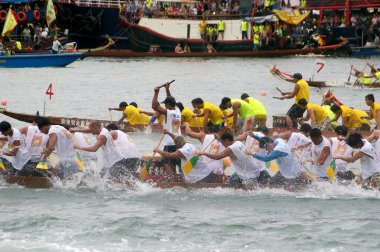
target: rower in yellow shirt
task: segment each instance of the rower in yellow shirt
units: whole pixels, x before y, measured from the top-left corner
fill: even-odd
[[[298,73],[294,73],[296,74],[293,74],[293,80],[295,84],[294,88],[292,92],[281,92],[282,97],[275,97],[278,99],[291,99],[294,97],[295,101],[291,108],[288,111],[286,117],[287,124],[289,128],[297,127],[297,119],[303,117],[305,110],[301,109],[298,105],[298,101],[302,99],[305,99],[308,103],[309,101],[309,87],[308,83],[304,80],[302,78],[302,74]]]
[[[241,95],[241,99],[245,101],[252,107],[254,114],[255,118],[254,119],[253,127],[260,126],[266,126],[267,116],[267,111],[264,105],[258,100],[251,97],[246,93],[244,93]]]
[[[233,126],[232,130],[235,131],[239,129],[240,131],[240,129],[244,132],[248,130],[252,129],[254,118],[254,114],[253,109],[248,103],[243,100],[239,99],[231,99],[228,97],[224,97],[221,102],[220,107],[223,110],[230,108],[232,108],[232,113],[226,116],[221,117],[224,119],[231,117],[233,117]]]
[[[326,111],[319,105],[311,103],[307,103],[305,99],[298,100],[298,104],[302,109],[306,109],[307,113],[305,117],[298,119],[301,124],[310,120],[311,120],[311,124],[312,128],[318,127],[322,130],[326,130],[330,124],[331,121]]]
[[[149,118],[147,115],[140,113],[140,109],[138,108],[136,103],[131,103],[129,106],[126,102],[122,102],[119,104],[119,108],[109,108],[110,112],[112,110],[116,110],[123,111],[123,113],[122,117],[118,120],[117,124],[120,125],[124,120],[125,118],[132,126],[135,125],[145,125],[149,124]]]
[[[222,117],[223,117],[223,113],[220,108],[209,102],[204,102],[201,98],[197,98],[192,100],[192,104],[194,109],[202,109],[204,110],[202,114],[194,114],[194,117],[204,117],[203,124],[203,129],[205,133],[209,133],[208,127],[213,127],[218,128],[223,126],[224,121]],[[212,131],[215,132],[215,130]]]
[[[376,123],[377,129],[379,129],[380,127],[380,104],[376,102],[373,94],[368,94],[365,98],[366,105],[367,104],[370,108],[370,115],[366,118],[364,119],[370,119],[368,120],[374,119]]]
[[[190,127],[196,128],[200,127],[199,128],[203,126],[203,117],[194,117],[194,113],[190,108],[186,107],[185,108],[181,102],[179,102],[178,101],[177,106],[181,112],[181,123],[183,124],[187,122],[188,123]]]
[[[340,106],[336,104],[335,104],[331,106],[331,110],[335,113],[336,117],[332,121],[337,121],[341,116],[342,118],[342,125],[347,127],[350,131],[353,131],[360,130],[362,126],[362,120],[360,114],[358,111],[343,105]]]

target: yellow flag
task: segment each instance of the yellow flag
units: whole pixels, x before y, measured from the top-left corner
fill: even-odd
[[[4,36],[8,33],[11,33],[16,27],[18,23],[14,12],[12,11],[14,10],[9,9],[6,20],[4,25],[3,30],[1,35]]]
[[[52,0],[48,0],[47,6],[46,9],[46,20],[49,27],[53,24],[53,21],[54,23],[56,19],[56,15],[54,7]]]

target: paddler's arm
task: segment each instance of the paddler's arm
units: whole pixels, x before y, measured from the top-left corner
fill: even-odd
[[[120,108],[108,108],[109,111],[115,110],[116,111],[122,111],[122,109]]]
[[[282,97],[279,98],[281,99],[291,99],[297,95],[300,89],[299,85],[297,84],[296,83],[293,91],[294,92],[285,92]]]
[[[76,149],[85,151],[90,152],[95,152],[107,142],[107,140],[105,136],[101,135],[97,137],[99,138],[98,139],[97,141],[93,146],[87,147],[83,147],[78,145],[74,145],[75,150]]]
[[[247,136],[252,133],[250,132],[245,132],[241,134],[235,138],[233,139],[236,141],[246,141]]]
[[[121,123],[125,120],[123,119],[126,119],[126,116],[124,112],[122,116],[117,122],[117,125],[123,124]]]
[[[154,95],[152,99],[152,110],[153,108],[156,112],[157,111],[162,114],[167,115],[167,111],[166,108],[161,107],[158,101],[158,95],[160,90],[160,86],[156,86],[158,87],[155,87],[154,91]]]
[[[380,109],[376,110],[376,115],[377,117],[376,122],[377,128],[380,128]]]
[[[149,112],[141,110],[139,112],[140,114],[144,114],[149,116],[153,116],[154,114],[154,112]]]
[[[288,155],[286,152],[283,152],[275,150],[273,151],[272,151],[267,155],[261,155],[256,153],[252,154],[252,158],[253,157],[261,161],[268,162],[272,160],[274,160],[280,157],[284,157]]]
[[[239,111],[238,111],[240,106],[242,105],[238,102],[235,102],[232,107],[233,109],[233,130],[236,130],[238,115]]]
[[[349,163],[353,163],[359,159],[363,157],[364,157],[365,154],[362,152],[360,151],[356,153],[352,156],[342,156],[340,155],[334,156],[334,159],[339,159],[345,161]]]
[[[164,129],[163,133],[168,135],[174,140],[176,140],[174,139],[178,136],[170,132],[165,129]]]
[[[74,133],[78,132],[83,133],[91,133],[90,129],[88,128],[70,128],[69,131],[70,133]]]
[[[309,116],[311,120],[311,126],[312,128],[316,127],[316,124],[315,113],[314,109],[309,109],[311,110],[308,110],[306,117],[307,117]]]
[[[157,147],[155,147],[153,151],[159,154],[164,158],[182,158],[180,157],[184,158],[183,154],[179,151],[181,150],[177,150],[174,152],[168,152],[161,150]]]
[[[19,129],[20,133],[26,136],[27,135],[28,127],[29,126],[24,127]]]
[[[56,140],[57,142],[57,137],[56,133],[52,133],[48,135],[50,136],[49,137],[47,146],[45,150],[43,150],[41,158],[42,161],[46,160],[46,158],[55,150]]]
[[[372,132],[366,139],[370,142],[372,142],[379,139],[380,135],[380,130],[376,130]]]
[[[283,139],[287,141],[290,139],[292,132],[286,132],[282,133],[274,132],[273,135],[274,138],[279,138]]]
[[[167,82],[165,86],[166,94],[168,96],[172,96],[170,90],[170,84]]]
[[[198,139],[202,144],[204,141],[204,137],[205,139],[206,134],[202,132],[196,132],[192,131],[188,123],[186,122],[183,124],[185,128],[185,133],[192,138]]]
[[[8,141],[8,138],[5,136],[0,136],[0,141]]]
[[[216,154],[212,154],[207,152],[200,152],[199,154],[200,156],[203,155],[211,159],[218,160],[222,159],[230,155],[232,151],[231,150],[228,146],[227,148],[226,148],[221,152]]]
[[[339,111],[335,114],[335,118],[330,121],[332,122],[337,122],[339,119],[342,113],[343,112]],[[343,123],[342,124],[343,126]]]
[[[344,125],[345,126],[347,122],[348,122],[350,117],[342,117],[342,125]]]
[[[208,127],[207,127],[210,111],[210,110],[206,108],[205,110],[204,108],[204,113],[202,114],[204,114],[203,129],[204,133],[208,133],[209,131],[208,132]]]
[[[322,151],[320,155],[317,160],[317,164],[319,165],[323,165],[325,162],[325,161],[330,154],[330,147],[326,146],[322,149]]]
[[[12,146],[13,147],[9,150],[4,151],[3,154],[7,156],[16,156],[17,153],[20,146],[20,140],[15,140],[14,142],[13,140]]]

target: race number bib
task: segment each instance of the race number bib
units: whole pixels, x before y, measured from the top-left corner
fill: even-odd
[[[35,135],[32,140],[31,145],[33,147],[40,147],[42,142],[42,136],[40,135]]]

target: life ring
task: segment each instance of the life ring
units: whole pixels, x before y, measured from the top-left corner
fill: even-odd
[[[34,10],[33,12],[33,16],[36,21],[39,21],[41,17],[40,11],[38,10]]]
[[[18,22],[21,22],[22,23],[26,21],[27,17],[25,12],[23,11],[19,11],[17,14],[17,18]]]
[[[72,15],[72,13],[71,9],[67,8],[63,8],[61,11],[61,15],[60,16],[63,21],[67,21],[71,19]]]
[[[1,10],[0,13],[0,20],[4,22],[6,20],[7,14],[6,10]]]
[[[276,49],[276,39],[272,38],[271,38],[268,43],[268,49],[272,50]]]

